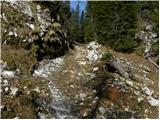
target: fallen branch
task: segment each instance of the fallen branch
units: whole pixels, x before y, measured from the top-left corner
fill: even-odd
[[[82,45],[84,44],[74,41],[74,44],[77,45]]]
[[[135,81],[135,79],[134,75],[129,75],[129,74],[125,68],[123,67],[122,66],[122,65],[115,60],[112,61],[106,64],[110,67],[107,69],[115,69],[115,71],[117,71],[121,76],[125,78],[126,79],[122,80],[124,82],[129,86],[134,89],[138,91],[144,95],[147,96],[149,95],[146,93],[145,92],[142,88],[144,87],[143,84],[138,83],[140,82]],[[112,71],[113,73],[115,72],[113,71]]]
[[[154,63],[150,57],[145,58],[150,62],[157,68],[159,69],[159,67],[155,62]]]
[[[129,76],[127,70],[126,70],[115,60],[114,60],[110,62],[109,61],[108,66],[114,69],[120,74],[127,79],[129,79]]]

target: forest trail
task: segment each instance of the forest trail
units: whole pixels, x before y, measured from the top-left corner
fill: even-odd
[[[12,110],[16,108],[19,111],[13,111],[15,117],[22,118],[26,118],[32,116],[32,118],[52,118],[116,118],[158,118],[159,93],[158,88],[159,83],[158,79],[158,69],[145,59],[135,54],[128,54],[124,53],[116,52],[101,45],[94,41],[87,44],[77,45],[64,56],[49,60],[43,60],[39,62],[39,66],[34,72],[33,76],[23,75],[18,75],[13,78],[4,78],[2,81],[2,93],[4,96],[2,99],[3,103],[2,107],[4,106],[3,110],[3,114],[8,115],[8,109]],[[115,71],[113,71],[106,67],[106,71],[104,71],[104,65],[100,58],[106,53],[112,53],[114,57],[120,65],[126,69],[128,73],[135,77],[132,79],[127,79],[122,76]],[[26,103],[28,107],[26,107],[23,100],[28,98]],[[38,107],[33,108],[27,104],[30,104]],[[19,104],[19,101],[23,101],[23,104]],[[31,113],[25,112],[29,110],[28,109],[33,110],[29,112]],[[33,104],[31,97],[35,101]],[[24,105],[27,109],[20,109],[24,107]],[[32,112],[36,109],[37,113]],[[8,97],[14,98],[9,100]],[[108,70],[107,74],[105,72]],[[11,118],[13,116],[8,116]]]
[[[48,86],[51,92],[52,98],[52,102],[48,104],[49,110],[49,114],[40,113],[40,118],[71,118],[88,117],[94,108],[94,112],[96,118],[106,118],[105,113],[108,118],[126,118],[130,117],[151,118],[157,116],[157,112],[158,108],[157,106],[158,98],[158,70],[151,64],[148,61],[137,55],[120,53],[109,50],[95,42],[91,42],[88,44],[75,46],[75,49],[70,51],[68,54],[62,57],[51,60],[44,60],[39,63],[41,64],[37,70],[35,70],[34,75],[35,76],[41,77],[49,81]],[[114,73],[115,80],[113,80],[111,89],[114,85],[119,92],[115,94],[115,90],[110,90],[105,92],[107,96],[111,96],[111,103],[110,102],[110,97],[100,99],[96,94],[97,90],[93,88],[92,84],[90,82],[96,78],[96,71],[99,71],[99,67],[100,59],[106,51],[112,53],[122,65],[127,68],[131,67],[131,71],[137,78],[138,84],[134,86],[138,88],[138,90],[134,90],[132,87],[127,85],[126,83],[134,84],[134,81],[125,81],[123,77],[118,75],[119,74]],[[115,117],[114,113],[117,106],[121,110]],[[138,104],[142,104],[141,108],[141,109],[132,107],[138,105]],[[100,100],[99,106],[95,109],[96,103]],[[110,86],[104,84],[104,86],[110,88]],[[118,99],[118,102],[114,100],[112,102],[112,99]],[[126,100],[122,100],[125,96]],[[127,99],[129,102],[125,103]],[[121,115],[122,110],[124,114]],[[147,93],[147,96],[143,95]],[[110,107],[113,105],[114,103],[114,107]],[[135,103],[135,99],[137,100]],[[145,102],[143,104],[141,102]],[[155,109],[152,111],[150,110]],[[119,98],[116,97],[119,96]]]
[[[2,119],[11,119],[16,118],[25,119],[46,118],[50,119],[63,118],[73,119],[71,118],[102,119],[129,119],[133,118],[144,119],[159,119],[159,67],[157,63],[159,62],[159,37],[158,33],[159,19],[159,6],[158,2],[127,2],[127,4],[123,2],[93,2],[85,1],[81,3],[73,1],[48,1],[42,2],[9,0],[1,2],[2,12],[0,16],[2,23],[2,58],[0,61],[1,70],[0,75],[2,101],[0,107]],[[150,57],[153,57],[151,61]]]
[[[88,93],[89,94],[93,94],[96,92],[95,91],[87,87],[87,82],[95,77],[95,75],[92,71],[96,62],[98,62],[102,56],[102,51],[99,44],[95,42],[91,42],[91,43],[84,45],[75,46],[75,49],[70,51],[70,53],[62,57],[51,60],[46,60],[42,61],[40,67],[34,72],[34,76],[42,77],[50,81],[49,84],[50,91],[54,91],[52,92],[51,92],[53,100],[52,105],[51,105],[53,109],[57,109],[55,106],[56,102],[54,101],[61,102],[61,105],[57,107],[62,107],[62,102],[64,101],[68,101],[68,103],[75,104],[79,103],[80,104],[76,107],[83,106],[84,102],[83,100],[80,103],[79,99],[85,99],[82,97],[86,97]],[[66,103],[63,107],[59,112],[57,112],[56,118],[78,118],[75,116],[70,116],[71,112],[71,110],[69,110],[65,111]],[[94,99],[90,98],[90,101]],[[56,115],[54,115],[49,116],[52,117]],[[79,112],[77,115],[78,116]]]

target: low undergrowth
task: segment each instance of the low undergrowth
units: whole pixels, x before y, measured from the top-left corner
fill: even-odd
[[[19,68],[21,70],[22,74],[28,74],[29,72],[30,67],[34,64],[35,64],[37,60],[36,59],[31,53],[30,55],[30,51],[22,48],[16,48],[12,46],[7,45],[3,45],[2,48],[2,57],[1,55],[2,59],[1,57],[2,60],[7,62],[7,65],[10,66],[6,68],[9,70],[16,70],[14,69]]]

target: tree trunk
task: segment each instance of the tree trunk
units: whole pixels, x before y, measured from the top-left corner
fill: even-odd
[[[118,62],[114,60],[115,61],[110,62],[108,65],[112,68],[114,69],[120,74],[124,77],[126,78],[130,78],[129,77],[127,70],[124,69]]]
[[[154,63],[150,57],[145,58],[152,63],[155,67],[159,69],[159,67],[155,62]]]

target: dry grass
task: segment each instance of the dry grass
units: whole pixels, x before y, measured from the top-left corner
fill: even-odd
[[[22,73],[27,74],[28,74],[28,72],[31,66],[36,63],[36,58],[35,58],[30,54],[29,50],[26,50],[22,48],[17,48],[7,45],[2,45],[1,53],[2,55],[2,59],[3,61],[7,61],[8,66],[9,66],[11,67],[7,69],[14,70],[17,68],[21,69]]]

